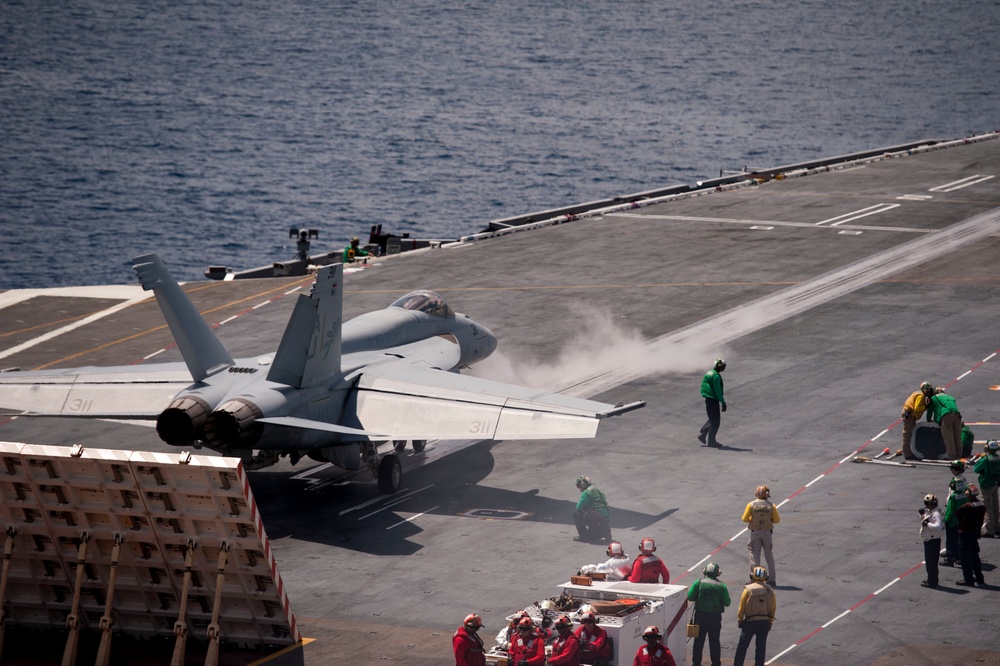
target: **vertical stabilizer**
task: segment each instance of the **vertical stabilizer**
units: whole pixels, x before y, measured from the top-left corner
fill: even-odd
[[[231,366],[235,363],[200,314],[174,279],[156,253],[133,258],[133,267],[144,290],[152,290],[175,341],[194,380],[200,381],[226,367]]]
[[[300,388],[321,383],[340,371],[341,355],[342,306],[343,302],[342,286],[343,264],[334,264],[320,270],[309,295],[300,294],[286,328],[268,375],[268,380]]]

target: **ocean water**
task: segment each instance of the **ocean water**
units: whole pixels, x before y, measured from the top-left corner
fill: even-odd
[[[953,3],[925,0],[836,0],[698,2],[687,0],[361,1],[339,0],[0,0],[0,288],[133,282],[129,257],[157,250],[180,279],[198,279],[209,264],[248,268],[293,256],[289,227],[319,228],[315,251],[334,249],[376,224],[417,237],[452,237],[478,231],[491,219],[716,176],[722,168],[767,167],[923,139],[960,137],[1000,129],[1000,6],[994,0]]]

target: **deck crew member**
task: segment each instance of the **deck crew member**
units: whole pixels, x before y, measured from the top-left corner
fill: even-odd
[[[1000,491],[1000,443],[996,440],[989,440],[986,444],[986,453],[975,462],[973,469],[978,475],[978,479],[983,502],[986,509],[986,516],[981,536],[988,537],[1000,536],[1000,501],[998,501],[998,491]]]
[[[953,475],[948,487],[949,491],[946,500],[945,510],[943,514],[945,526],[945,555],[943,565],[948,566],[954,566],[956,561],[960,561],[960,542],[958,537],[957,518],[954,512],[967,501],[965,491],[968,485],[964,476],[965,466],[961,460],[955,460],[950,464],[949,468]]]
[[[933,421],[941,426],[941,432],[948,458],[954,460],[961,457],[961,441],[962,417],[957,407],[957,403],[953,397],[944,392],[943,388],[937,387],[934,391],[934,395],[927,400],[927,422]]]
[[[621,543],[617,541],[612,541],[608,546],[606,551],[610,559],[601,564],[592,564],[584,565],[580,570],[580,574],[601,573],[605,574],[608,580],[619,581],[624,580],[630,575],[632,568],[632,562],[625,552]]]
[[[694,641],[692,653],[692,666],[700,666],[705,640],[708,638],[712,666],[721,666],[721,649],[720,636],[722,621],[722,614],[731,601],[727,585],[717,579],[721,572],[718,563],[710,562],[703,570],[703,578],[694,582],[688,590],[687,599],[694,603],[694,622],[700,629]]]
[[[635,583],[659,583],[668,584],[670,579],[669,571],[662,559],[655,555],[656,546],[654,540],[648,536],[640,540],[639,547],[640,553],[633,562],[632,569],[627,581]]]
[[[956,581],[957,585],[970,587],[976,584],[985,585],[980,556],[979,538],[985,515],[985,507],[978,497],[978,488],[976,484],[970,484],[965,491],[967,501],[956,509],[957,526],[960,542],[961,565],[963,572],[963,580]]]
[[[456,666],[486,666],[484,643],[478,635],[478,631],[483,625],[480,617],[476,613],[471,613],[463,620],[463,625],[458,628],[453,637],[453,647]]]
[[[927,579],[921,582],[921,586],[936,589],[939,582],[939,556],[941,544],[941,536],[944,525],[943,517],[940,510],[937,497],[932,494],[926,494],[923,500],[924,507],[920,512],[920,535],[923,541],[924,547],[925,566],[927,574]]]
[[[776,608],[776,598],[774,590],[765,584],[769,574],[763,567],[757,566],[751,571],[751,582],[746,585],[740,599],[737,619],[741,633],[734,658],[733,666],[743,666],[750,641],[755,639],[755,666],[764,666],[765,660],[767,635],[775,618]]]
[[[776,579],[775,566],[772,549],[773,541],[773,525],[781,521],[776,506],[769,500],[770,491],[767,485],[759,485],[755,491],[755,499],[747,504],[741,520],[748,523],[750,534],[747,548],[749,552],[749,563],[751,568],[761,565],[760,557],[762,549],[770,574],[767,583],[772,586],[776,585]]]
[[[928,382],[923,382],[917,391],[912,393],[903,405],[901,417],[903,423],[902,442],[903,458],[910,459],[915,457],[911,448],[912,434],[916,423],[926,411],[926,400],[933,395],[933,385]]]
[[[633,661],[633,666],[677,666],[671,652],[661,640],[661,635],[657,626],[649,626],[644,630],[643,637],[646,644],[638,649]]]
[[[606,630],[598,625],[595,612],[584,612],[580,617],[581,624],[575,633],[580,642],[581,656],[580,663],[597,666],[609,666],[612,658],[612,650]]]
[[[524,616],[519,621],[516,635],[512,637],[509,652],[511,666],[541,666],[545,663],[544,646],[545,639],[535,631],[535,625],[530,617]]]
[[[704,375],[701,386],[701,395],[705,400],[707,420],[701,429],[698,440],[710,447],[722,446],[715,439],[721,424],[721,413],[726,411],[726,402],[724,398],[724,388],[721,373],[726,369],[726,361],[720,358],[715,361],[714,367]]]
[[[588,542],[592,543],[604,540],[610,543],[612,539],[610,527],[610,511],[604,493],[594,486],[588,476],[579,476],[576,481],[576,487],[580,490],[581,494],[574,511],[574,519],[578,532],[578,537],[574,537],[574,541]]]
[[[553,666],[580,666],[580,641],[572,630],[573,623],[565,614],[556,619],[555,627],[558,634],[552,645],[552,652],[545,664]]]
[[[355,262],[357,257],[366,257],[370,255],[370,253],[359,246],[360,239],[356,236],[351,239],[349,244],[344,249],[342,255],[342,263],[346,264]]]

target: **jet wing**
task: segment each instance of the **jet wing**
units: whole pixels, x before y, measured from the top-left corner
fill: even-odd
[[[191,376],[183,363],[156,364],[114,367],[91,367],[56,370],[0,373],[0,409],[16,411],[38,416],[65,416],[99,418],[155,418],[168,404],[175,394],[192,384]]]
[[[393,439],[546,439],[595,437],[600,419],[640,407],[646,403],[617,406],[539,389],[532,389],[410,364],[388,364],[367,369],[361,376],[347,413],[355,412],[358,422],[349,425],[373,432],[385,433]]]

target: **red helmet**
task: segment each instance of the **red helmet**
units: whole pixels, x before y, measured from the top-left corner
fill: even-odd
[[[647,627],[644,631],[642,635],[644,639],[651,637],[655,637],[658,640],[661,636],[659,629],[655,626],[652,625]]]
[[[617,541],[613,541],[608,544],[607,551],[607,555],[610,557],[622,557],[625,555],[623,547],[621,543]]]
[[[520,619],[517,624],[518,629],[525,629],[534,630],[534,623],[532,619],[526,615]]]
[[[466,616],[463,622],[464,626],[468,629],[475,631],[482,627],[483,625],[481,618],[476,613],[471,613]]]
[[[580,617],[580,623],[596,623],[597,619],[596,615],[592,612],[584,612]]]
[[[642,553],[647,555],[652,553],[656,551],[656,546],[654,540],[649,537],[645,537],[640,541],[639,545],[639,549]]]
[[[558,629],[568,629],[572,627],[573,623],[566,614],[559,616],[554,625]]]

